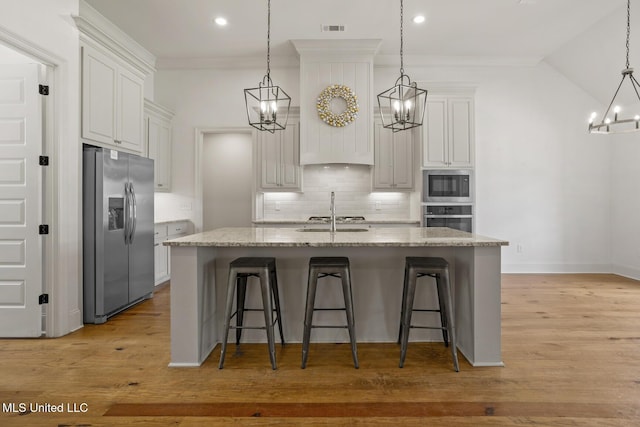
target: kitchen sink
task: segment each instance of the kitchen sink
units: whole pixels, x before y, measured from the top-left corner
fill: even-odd
[[[304,232],[328,232],[331,230],[328,228],[300,228],[302,229],[298,229],[295,231]],[[367,228],[339,228],[335,231],[340,232],[365,232],[370,230]]]

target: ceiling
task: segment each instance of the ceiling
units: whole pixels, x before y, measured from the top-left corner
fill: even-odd
[[[404,5],[404,52],[406,56],[461,57],[495,58],[504,57],[543,59],[604,18],[625,7],[625,0],[405,0]],[[231,58],[264,57],[266,49],[267,0],[85,0],[93,7],[155,55],[159,60],[195,58]],[[273,57],[297,55],[289,39],[354,39],[363,38],[382,39],[378,55],[399,55],[400,9],[398,0],[273,0],[271,4],[271,49]],[[346,25],[346,31],[342,33],[321,32],[321,25]],[[212,22],[216,16],[224,16],[230,21],[226,27],[219,27]],[[424,14],[427,22],[417,25],[410,20],[417,14]]]

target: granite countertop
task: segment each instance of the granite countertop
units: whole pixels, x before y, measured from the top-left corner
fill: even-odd
[[[440,227],[421,228],[409,227],[379,228],[372,228],[365,231],[339,231],[335,233],[331,233],[323,227],[323,231],[302,231],[292,228],[257,228],[251,227],[221,228],[165,241],[163,244],[167,246],[200,246],[223,247],[408,247],[447,246],[466,247],[501,246],[508,245],[507,241],[482,236],[448,228]]]
[[[421,220],[401,219],[381,219],[379,220],[375,219],[373,220],[354,220],[344,221],[336,220],[337,224],[360,224],[364,225],[371,224],[396,224],[419,225]],[[318,224],[327,224],[327,221],[319,220],[297,219],[293,219],[289,220],[256,220],[252,221],[253,224],[260,225],[297,224],[301,225]]]
[[[175,219],[171,220],[158,220],[154,221],[154,225],[159,225],[175,223],[180,222],[187,222],[190,220],[186,219]]]

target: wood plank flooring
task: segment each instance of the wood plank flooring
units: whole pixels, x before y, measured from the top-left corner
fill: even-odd
[[[440,343],[410,343],[405,368],[398,368],[399,348],[396,344],[359,343],[360,369],[354,369],[348,344],[312,344],[307,369],[300,369],[301,344],[277,345],[278,371],[271,370],[265,344],[243,344],[237,349],[231,343],[224,370],[217,369],[219,347],[200,368],[169,368],[169,287],[164,285],[151,299],[109,320],[105,325],[88,325],[76,332],[58,339],[0,339],[0,426],[213,426],[244,425],[313,426],[317,425],[398,426],[640,426],[640,282],[612,275],[504,275],[502,298],[502,345],[505,368],[473,368],[461,357],[460,373],[453,372],[449,351]]]

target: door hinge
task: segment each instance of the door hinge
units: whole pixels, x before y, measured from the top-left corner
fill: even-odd
[[[49,164],[49,156],[39,156],[39,165],[42,166],[48,166]]]
[[[47,294],[42,294],[40,295],[39,296],[39,303],[40,305],[44,304],[48,304],[49,302],[49,295]]]
[[[42,95],[46,96],[49,95],[49,86],[47,85],[39,85],[39,94]]]
[[[40,235],[44,235],[49,234],[49,226],[45,224],[41,224],[40,226],[39,224],[39,233]]]

